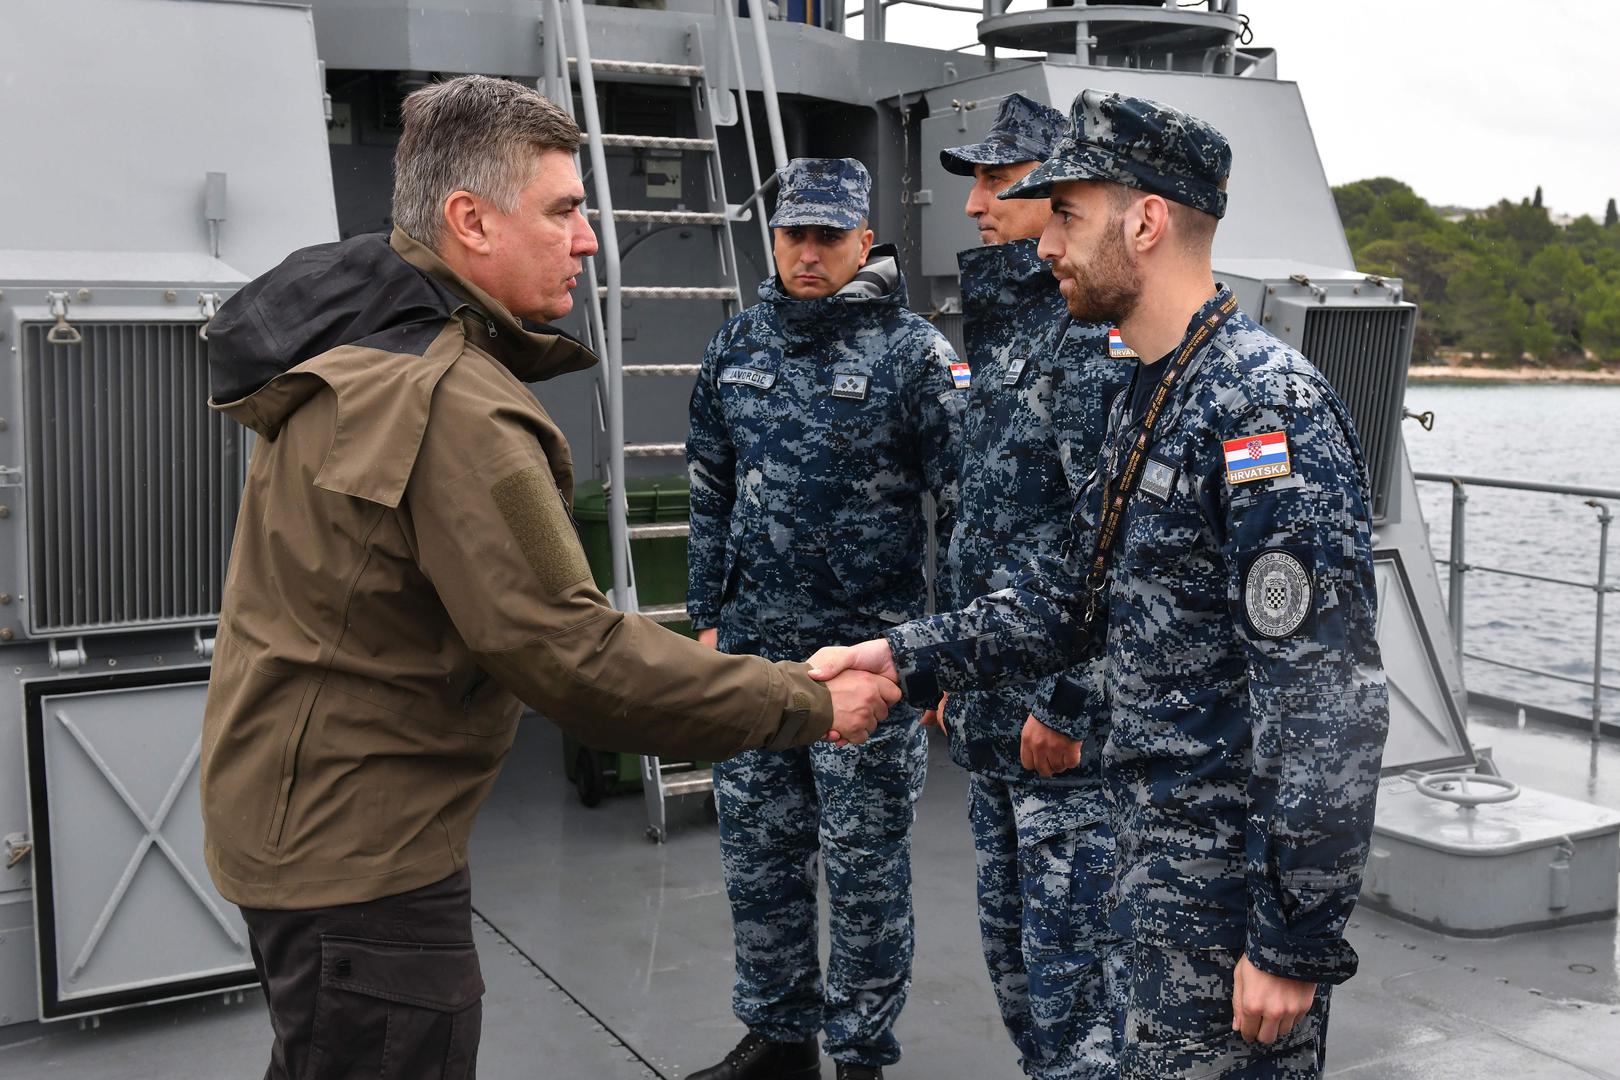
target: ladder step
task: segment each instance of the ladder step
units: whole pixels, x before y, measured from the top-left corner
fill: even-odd
[[[626,298],[687,300],[734,300],[739,298],[738,289],[730,287],[676,287],[654,286],[621,286],[621,296]],[[598,290],[598,295],[605,298],[608,293],[607,286],[600,286]]]
[[[610,73],[692,78],[701,78],[704,74],[703,66],[691,65],[592,58],[591,65],[593,71]],[[578,57],[568,57],[568,64],[578,66]]]
[[[710,769],[702,769],[662,775],[661,786],[666,797],[692,795],[713,791],[713,775]]]
[[[610,147],[679,150],[713,150],[715,146],[715,139],[618,134],[604,134],[600,136],[603,146]]]
[[[625,377],[642,376],[646,377],[659,376],[680,376],[695,377],[700,371],[700,364],[628,364],[623,366],[622,372]]]
[[[685,443],[627,443],[624,447],[624,456],[629,457],[661,457],[684,456],[685,450]]]
[[[727,220],[727,215],[720,213],[685,211],[638,210],[614,209],[611,214],[616,221],[669,224],[723,225]],[[600,218],[601,210],[592,208],[586,211],[587,218]]]
[[[682,604],[673,605],[658,605],[643,607],[637,612],[644,617],[659,623],[668,623],[685,621],[687,617],[686,605]]]
[[[690,523],[683,522],[679,523],[630,525],[627,530],[630,540],[686,537],[690,535]]]

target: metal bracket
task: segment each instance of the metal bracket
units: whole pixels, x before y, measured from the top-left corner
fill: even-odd
[[[69,294],[65,291],[57,292],[47,292],[49,312],[55,319],[55,323],[46,336],[47,344],[67,346],[77,345],[82,342],[82,336],[68,321]]]
[[[1326,288],[1312,283],[1308,276],[1302,273],[1290,275],[1290,282],[1308,289],[1319,303],[1325,304],[1327,297],[1327,292]]]
[[[24,477],[23,470],[19,467],[7,466],[0,466],[0,487],[23,487]]]
[[[205,342],[208,340],[208,327],[216,313],[221,300],[219,294],[214,292],[198,293],[197,303],[204,322],[198,331],[198,337]]]
[[[62,648],[56,639],[50,640],[48,647],[48,660],[52,669],[64,673],[70,673],[79,670],[89,659],[84,639],[81,637],[76,639],[73,648]]]
[[[4,836],[4,843],[6,855],[5,862],[5,870],[13,869],[24,859],[30,855],[33,847],[31,840],[25,833],[15,832]]]
[[[204,635],[203,630],[200,628],[194,631],[194,651],[199,658],[211,660],[215,652],[216,635]]]

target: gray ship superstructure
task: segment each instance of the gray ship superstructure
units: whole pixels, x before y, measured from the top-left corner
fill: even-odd
[[[1337,995],[1329,1073],[1362,1076],[1620,1076],[1620,1008],[1614,918],[1620,869],[1620,752],[1612,738],[1499,725],[1476,706],[1472,727],[1454,630],[1403,446],[1403,397],[1417,314],[1398,281],[1356,272],[1296,84],[1277,79],[1276,55],[1244,44],[1247,24],[1234,0],[1057,5],[1014,11],[987,0],[978,29],[985,56],[887,42],[883,2],[868,0],[860,39],[812,0],[607,6],[576,0],[314,0],[9,0],[0,24],[0,358],[0,681],[0,1074],[213,1076],[254,1074],[269,1043],[240,919],[203,870],[196,773],[203,694],[248,439],[206,408],[207,321],[226,297],[295,247],[387,228],[400,99],[437,75],[472,72],[523,79],[569,105],[589,135],[580,160],[603,248],[566,328],[592,342],[604,365],[535,388],[574,446],[580,471],[606,483],[615,603],[679,623],[679,605],[641,604],[635,585],[635,542],[681,535],[682,525],[632,523],[615,493],[639,477],[678,470],[690,384],[707,338],[772,269],[763,218],[777,169],[791,156],[858,156],[872,169],[872,227],[897,248],[918,308],[961,343],[955,253],[979,242],[938,150],[981,139],[1004,95],[1016,91],[1063,109],[1086,86],[1162,99],[1212,121],[1236,148],[1229,210],[1216,238],[1215,265],[1246,311],[1321,367],[1352,411],[1372,470],[1380,628],[1393,712],[1374,851],[1352,935],[1365,969]],[[486,1075],[680,1076],[726,1040],[729,941],[716,852],[700,803],[709,775],[693,763],[641,761],[645,803],[574,806],[549,725],[529,722],[475,835],[473,859],[487,981]],[[972,864],[959,773],[937,768],[920,808],[916,859],[921,930],[903,1076],[1016,1076],[973,937]]]

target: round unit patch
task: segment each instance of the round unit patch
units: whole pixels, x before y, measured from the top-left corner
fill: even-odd
[[[1282,638],[1294,633],[1305,621],[1313,606],[1313,584],[1311,575],[1297,557],[1285,550],[1271,549],[1263,552],[1250,564],[1244,584],[1245,615],[1255,632],[1267,638]]]

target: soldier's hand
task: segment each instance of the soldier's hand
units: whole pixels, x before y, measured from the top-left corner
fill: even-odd
[[[840,673],[849,670],[863,671],[878,675],[898,685],[899,679],[887,639],[878,638],[850,647],[832,646],[819,649],[809,660],[809,677],[818,681],[828,681]]]
[[[942,694],[940,700],[934,707],[923,712],[920,719],[921,725],[925,727],[934,727],[942,732],[946,730],[944,722],[945,711],[949,694]]]
[[[1308,1012],[1313,1001],[1316,987],[1314,983],[1297,981],[1263,972],[1251,965],[1245,954],[1239,958],[1234,974],[1232,1030],[1239,1031],[1246,1042],[1270,1044],[1281,1036],[1287,1035]]]
[[[717,649],[717,638],[718,632],[716,627],[698,630],[696,636],[696,640],[701,644],[713,649]]]
[[[898,686],[892,681],[870,673],[856,670],[847,670],[827,679],[827,687],[831,695],[834,709],[833,726],[826,737],[836,745],[858,744],[864,742],[887,715],[890,707],[899,701],[901,696]]]
[[[1031,714],[1026,718],[1021,735],[1020,755],[1023,766],[1036,772],[1043,777],[1050,777],[1077,767],[1080,761],[1083,744],[1048,727]]]

